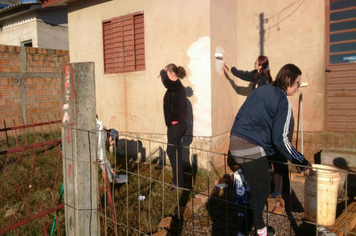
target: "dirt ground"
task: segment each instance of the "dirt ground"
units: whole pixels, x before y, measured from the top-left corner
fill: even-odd
[[[221,236],[225,235],[230,236],[236,236],[241,225],[243,216],[238,214],[244,211],[242,209],[223,201],[211,198],[206,205],[205,210],[203,206],[199,212],[193,215],[193,217],[183,222],[181,232],[176,232],[172,235],[182,235],[186,236],[197,235],[204,235]],[[291,181],[291,185],[292,193],[284,196],[286,207],[285,206],[286,211],[282,214],[278,214],[264,213],[265,223],[275,229],[277,235],[282,236],[313,236],[318,235],[317,229],[315,225],[307,223],[303,220],[304,216],[304,183]]]

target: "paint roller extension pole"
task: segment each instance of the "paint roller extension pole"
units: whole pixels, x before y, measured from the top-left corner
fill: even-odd
[[[301,92],[300,94],[300,104],[301,120],[301,153],[304,154],[303,139],[303,96]],[[306,87],[308,86],[308,82],[305,82],[300,84],[300,87]]]

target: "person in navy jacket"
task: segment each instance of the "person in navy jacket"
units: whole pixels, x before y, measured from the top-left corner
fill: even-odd
[[[292,96],[298,91],[301,81],[302,72],[298,67],[293,64],[286,64],[281,68],[272,84],[268,85],[262,86],[252,91],[237,113],[235,120],[231,129],[230,142],[230,152],[235,162],[238,163],[250,188],[250,197],[248,201],[248,207],[243,226],[238,235],[249,235],[253,225],[257,231],[257,235],[267,235],[268,230],[264,222],[262,212],[270,192],[269,175],[269,169],[267,157],[274,155],[277,151],[294,164],[300,165],[303,171],[308,175],[312,174],[311,168],[305,168],[312,165],[293,147],[288,138],[288,134],[291,120],[293,115],[291,106],[286,96]]]

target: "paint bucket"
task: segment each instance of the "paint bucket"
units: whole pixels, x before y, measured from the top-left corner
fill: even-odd
[[[330,226],[334,225],[335,221],[337,204],[338,188],[340,180],[340,174],[338,169],[330,166],[313,164],[313,170],[315,171],[313,176],[307,176],[305,182],[305,189],[304,200],[305,204],[304,209],[304,218],[320,225],[326,226]]]

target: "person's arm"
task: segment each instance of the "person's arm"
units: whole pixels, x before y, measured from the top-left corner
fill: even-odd
[[[278,151],[285,157],[294,164],[307,166],[311,164],[305,159],[304,155],[300,153],[293,147],[288,138],[289,129],[291,116],[292,116],[292,111],[289,103],[287,98],[280,98],[278,105],[278,110],[274,120],[272,131],[272,140],[273,144]]]
[[[249,81],[250,82],[254,80],[256,75],[256,71],[247,71],[237,70],[236,67],[231,67],[231,73],[235,76],[245,81]]]
[[[173,81],[169,79],[168,75],[165,69],[162,69],[160,72],[160,74],[161,80],[163,84],[168,90],[172,91],[176,91],[179,87],[177,81]]]

